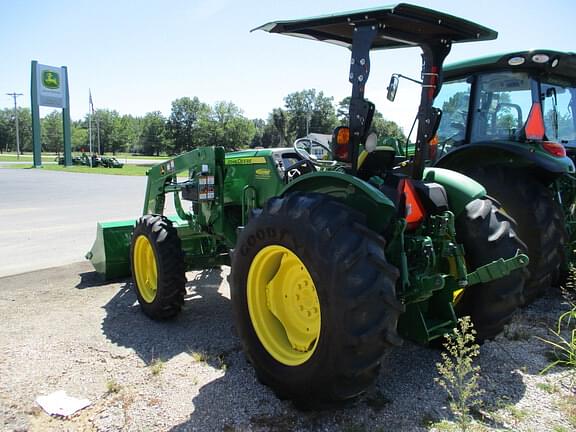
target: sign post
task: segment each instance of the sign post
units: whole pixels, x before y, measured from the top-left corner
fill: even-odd
[[[33,141],[34,167],[42,167],[41,154],[41,133],[39,107],[44,106],[62,108],[64,147],[64,160],[65,166],[72,166],[71,147],[71,138],[68,83],[67,67],[56,67],[39,64],[37,61],[32,61],[31,68],[31,98]]]

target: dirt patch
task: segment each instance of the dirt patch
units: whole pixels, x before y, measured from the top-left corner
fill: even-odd
[[[357,401],[343,408],[319,412],[300,413],[287,401],[279,401],[268,388],[259,384],[250,365],[246,362],[234,331],[227,282],[228,268],[188,273],[187,298],[183,312],[173,321],[155,323],[141,313],[129,281],[101,284],[86,262],[0,279],[0,315],[2,319],[0,362],[0,430],[65,431],[171,430],[226,431],[330,430],[353,431],[399,430],[414,431],[443,428],[442,419],[450,419],[445,396],[434,381],[436,375],[435,364],[440,358],[438,351],[408,343],[390,352],[376,385]],[[482,371],[482,385],[486,390],[486,403],[477,415],[484,430],[574,430],[574,411],[566,401],[575,398],[566,371],[558,368],[543,376],[538,373],[549,362],[547,347],[533,336],[545,336],[563,307],[562,298],[555,292],[521,312],[501,336],[483,345],[479,361]],[[68,419],[51,418],[34,403],[35,397],[64,389],[69,395],[92,400],[91,406]]]

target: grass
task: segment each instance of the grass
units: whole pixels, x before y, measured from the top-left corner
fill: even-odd
[[[113,394],[118,393],[120,392],[122,388],[120,384],[115,381],[116,380],[110,379],[112,380],[107,381],[106,385],[107,391],[109,394]]]
[[[207,362],[209,357],[207,353],[200,351],[194,351],[190,353],[194,361],[199,362]]]
[[[568,422],[572,428],[576,429],[576,396],[569,395],[565,397],[559,402],[558,407],[563,414]]]
[[[76,166],[66,167],[59,165],[45,165],[41,168],[36,168],[39,169],[54,171],[79,173],[96,174],[111,175],[134,176],[145,176],[150,167],[143,165],[125,165],[121,168],[108,168],[98,167],[92,168],[85,166]],[[27,166],[11,166],[2,168],[15,169],[37,169]]]
[[[562,314],[558,319],[556,329],[550,329],[550,333],[555,337],[552,340],[539,337],[537,338],[550,346],[553,356],[553,361],[540,372],[543,374],[557,366],[563,366],[572,369],[576,373],[576,303],[568,300],[570,309]]]
[[[135,155],[128,153],[118,153],[114,156],[118,159],[146,159],[163,160],[168,159],[171,157],[166,155],[162,156],[155,156],[139,155]],[[112,156],[109,154],[105,155],[108,156]]]
[[[225,361],[225,354],[211,354],[206,352],[200,351],[191,351],[189,354],[195,362],[202,363],[207,363],[211,366],[226,372],[228,368],[228,366]]]
[[[554,394],[554,393],[558,392],[558,388],[555,385],[547,383],[539,383],[535,385],[537,388],[550,394]]]
[[[517,420],[520,421],[524,420],[528,415],[528,412],[525,410],[518,407],[514,405],[510,405],[506,407],[506,409],[510,414],[513,417]]]
[[[149,367],[152,374],[152,375],[156,376],[160,374],[164,367],[164,362],[162,359],[156,358],[151,363]]]

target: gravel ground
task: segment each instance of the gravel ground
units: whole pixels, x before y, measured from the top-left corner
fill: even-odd
[[[448,430],[450,417],[445,395],[435,382],[435,363],[440,360],[439,351],[407,343],[389,353],[376,385],[357,401],[343,408],[318,412],[299,412],[289,402],[278,400],[268,388],[259,384],[251,367],[245,359],[234,331],[227,282],[228,268],[188,273],[188,298],[182,314],[174,321],[158,323],[147,319],[140,311],[129,281],[107,284],[99,284],[87,262],[0,278],[0,347],[0,429],[8,431],[302,431],[401,431]],[[576,431],[576,389],[571,386],[569,371],[557,369],[543,376],[538,373],[549,362],[546,345],[536,339],[535,335],[548,336],[547,330],[566,307],[557,291],[521,312],[502,335],[482,346],[479,361],[486,401],[478,416],[476,427],[481,430],[546,431]],[[37,397],[57,390],[64,390],[71,396],[91,399],[92,405],[69,418],[56,418],[46,415],[34,402]]]

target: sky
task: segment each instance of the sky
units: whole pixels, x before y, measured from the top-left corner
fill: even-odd
[[[250,30],[270,21],[292,19],[389,4],[385,1],[359,0],[295,0],[289,1],[235,0],[173,0],[169,1],[129,0],[55,0],[51,1],[3,0],[0,29],[0,108],[13,107],[13,99],[4,93],[24,93],[17,101],[20,106],[30,107],[30,61],[35,60],[42,64],[68,67],[71,119],[82,119],[88,111],[88,93],[91,89],[95,108],[113,109],[123,114],[142,115],[155,110],[169,116],[172,101],[180,97],[198,97],[202,102],[231,101],[240,107],[248,118],[266,118],[273,108],[284,106],[284,97],[292,92],[313,88],[335,98],[335,104],[350,94],[351,86],[348,81],[350,54],[345,48],[302,39]],[[499,38],[493,41],[454,45],[446,63],[489,54],[518,50],[546,48],[564,51],[576,51],[576,0],[549,0],[545,2],[530,0],[421,0],[413,4],[436,9],[476,22],[499,32]],[[386,101],[386,87],[393,72],[418,78],[420,71],[420,52],[418,48],[373,52],[371,73],[365,94],[386,118],[400,124],[407,133],[416,113],[419,94],[418,86],[402,80],[395,103]],[[52,108],[41,108],[42,117],[50,112]]]

